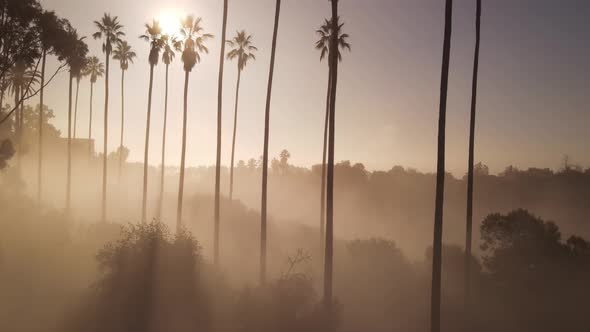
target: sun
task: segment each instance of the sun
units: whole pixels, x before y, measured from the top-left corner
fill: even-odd
[[[177,11],[171,10],[165,10],[159,15],[158,20],[162,29],[163,34],[166,34],[171,36],[175,36],[179,34],[180,26],[180,16]]]

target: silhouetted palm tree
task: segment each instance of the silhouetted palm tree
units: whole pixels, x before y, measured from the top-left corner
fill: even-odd
[[[121,72],[121,130],[120,135],[119,154],[118,171],[118,175],[119,183],[121,180],[121,174],[123,158],[123,145],[125,122],[125,93],[124,89],[125,85],[125,72],[128,70],[130,62],[131,64],[136,56],[136,53],[132,49],[130,45],[125,41],[121,41],[123,42],[118,43],[116,48],[113,52],[113,59],[118,60],[120,64]]]
[[[118,22],[118,17],[105,13],[100,20],[94,22],[98,30],[93,36],[96,39],[103,39],[102,50],[106,57],[105,84],[104,131],[103,152],[103,168],[102,191],[102,200],[101,219],[104,223],[106,221],[107,197],[107,149],[108,127],[108,113],[109,91],[109,71],[110,59],[113,48],[113,44],[117,44],[121,42],[121,38],[126,35],[122,30],[123,26]]]
[[[279,21],[281,0],[276,0],[275,14],[273,32],[269,73],[265,110],[264,138],[262,167],[262,182],[261,205],[261,227],[260,260],[260,283],[265,285],[266,281],[267,245],[267,192],[268,170],[268,156],[269,134],[270,106],[274,68]]]
[[[84,70],[84,76],[90,76],[90,97],[89,120],[88,134],[89,146],[89,155],[91,151],[91,147],[90,142],[92,139],[92,131],[93,93],[93,87],[96,82],[98,78],[103,76],[105,72],[104,65],[95,55],[91,57],[87,58],[87,64]]]
[[[74,111],[73,133],[73,135],[74,140],[77,136],[76,134],[77,122],[77,114],[78,106],[79,88],[80,82],[82,78],[82,74],[75,76],[76,82],[76,90],[75,94]]]
[[[222,129],[222,111],[223,89],[224,55],[225,57],[225,45],[227,25],[228,0],[224,0],[223,15],[222,23],[221,44],[219,66],[218,87],[217,134],[216,158],[215,173],[215,186],[214,209],[214,265],[218,267],[219,261],[220,214],[220,197],[221,159]]]
[[[162,60],[166,66],[165,69],[165,94],[164,117],[163,121],[162,144],[161,164],[160,187],[157,215],[158,220],[161,220],[161,214],[162,214],[164,190],[165,166],[166,135],[167,125],[168,98],[169,72],[169,67],[175,57],[175,53],[181,51],[181,47],[182,43],[174,37],[167,35],[162,36],[163,48]]]
[[[42,201],[42,188],[43,180],[42,176],[43,162],[43,116],[45,75],[46,67],[46,59],[48,54],[54,54],[59,57],[63,55],[63,41],[66,37],[66,28],[69,24],[67,21],[59,19],[54,12],[46,11],[40,15],[38,23],[40,33],[41,53],[41,62],[40,85],[39,95],[40,97],[40,104],[38,136],[38,169],[37,200],[40,205]],[[2,104],[1,100],[0,105]]]
[[[464,263],[465,283],[464,287],[466,315],[468,320],[470,318],[467,311],[470,306],[471,282],[471,269],[472,229],[473,207],[473,193],[474,171],[474,142],[475,128],[476,106],[478,78],[480,39],[481,21],[481,0],[476,0],[476,40],[475,45],[472,84],[471,112],[470,121],[468,169],[467,200],[466,215],[466,230],[465,259]]]
[[[227,41],[228,45],[233,48],[227,55],[228,60],[237,59],[237,65],[238,71],[236,87],[235,100],[234,121],[231,152],[230,167],[230,174],[229,195],[230,203],[233,199],[233,186],[234,164],[234,159],[236,136],[239,92],[241,73],[246,66],[249,60],[255,60],[255,56],[253,52],[258,50],[256,47],[252,45],[252,36],[247,34],[245,30],[236,32],[235,38]]]
[[[80,76],[86,65],[86,55],[88,52],[88,47],[84,41],[84,37],[80,38],[75,30],[70,30],[70,41],[68,42],[69,50],[65,55],[65,60],[69,67],[69,86],[68,109],[68,133],[67,156],[67,173],[66,196],[66,216],[70,216],[71,202],[71,163],[72,159],[71,152],[72,124],[72,85],[74,78]]]
[[[332,276],[333,272],[333,211],[334,197],[333,193],[334,181],[334,153],[335,131],[335,108],[337,88],[338,68],[338,36],[340,36],[340,31],[338,11],[338,0],[331,0],[332,16],[330,22],[332,26],[329,51],[329,72],[330,92],[329,105],[328,148],[327,189],[326,196],[327,196],[326,207],[326,236],[324,266],[324,303],[328,314],[332,315],[332,308],[333,300],[332,296],[333,290]]]
[[[330,91],[331,87],[331,77],[329,77],[326,98],[326,104],[324,128],[323,141],[322,167],[321,178],[321,188],[320,227],[320,248],[323,248],[325,236],[325,203],[326,181],[326,165],[327,143],[328,135]],[[329,54],[332,22],[326,19],[324,23],[317,32],[320,37],[315,46],[317,50],[320,50],[320,62]],[[338,57],[339,61],[342,61],[342,55],[339,49],[346,49],[350,51],[351,47],[347,40],[350,36],[347,34],[340,34],[338,38]],[[343,23],[338,25],[339,29],[339,33],[342,31]]]
[[[177,207],[177,232],[181,227],[183,202],[184,184],[185,164],[186,150],[186,134],[188,99],[188,89],[190,72],[192,71],[196,64],[200,62],[201,57],[200,53],[208,53],[208,49],[204,44],[206,40],[213,37],[211,34],[203,33],[202,20],[200,17],[196,19],[190,15],[181,21],[181,35],[183,39],[183,50],[181,60],[182,60],[185,73],[185,77],[183,103],[183,121],[182,138],[181,157],[178,198]]]
[[[150,130],[151,112],[151,105],[153,82],[153,74],[155,66],[158,64],[161,50],[163,46],[162,33],[158,20],[153,20],[152,25],[146,24],[145,23],[146,33],[140,36],[140,38],[150,43],[150,50],[148,59],[150,68],[150,75],[148,93],[148,104],[146,122],[146,130],[145,143],[144,158],[143,181],[142,211],[141,218],[141,222],[146,222],[147,195],[148,175],[148,165],[149,143]]]
[[[6,73],[7,89],[14,95],[15,105],[20,105],[16,112],[15,125],[15,131],[17,150],[19,153],[17,155],[17,166],[20,170],[22,151],[21,151],[22,145],[22,138],[24,123],[24,102],[22,102],[27,95],[33,91],[33,86],[39,84],[40,80],[40,73],[33,68],[29,64],[22,60],[18,60]]]
[[[443,215],[444,191],[445,167],[445,145],[446,111],[449,69],[451,40],[452,20],[452,0],[446,0],[444,37],[442,63],[439,112],[438,135],[437,170],[434,227],[432,269],[431,308],[431,332],[440,332],[440,314],[441,292],[442,247]]]

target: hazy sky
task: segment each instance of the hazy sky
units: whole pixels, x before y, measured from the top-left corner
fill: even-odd
[[[523,167],[559,167],[565,153],[582,166],[590,166],[589,104],[590,50],[587,34],[590,29],[590,2],[583,0],[495,0],[484,1],[476,146],[476,160],[488,164],[494,173],[511,164]],[[430,171],[435,169],[435,161],[444,0],[340,0],[340,12],[353,48],[340,67],[337,105],[336,159],[363,163],[370,169],[388,169],[397,164]],[[41,0],[42,5],[69,19],[82,35],[88,36],[91,53],[104,59],[99,42],[89,37],[96,30],[92,22],[107,12],[119,16],[130,43],[139,55],[126,76],[126,145],[132,149],[131,160],[142,161],[149,68],[147,62],[148,44],[136,38],[144,32],[142,25],[157,16],[191,14],[203,17],[205,30],[217,36],[208,45],[210,52],[192,72],[190,84],[187,162],[191,165],[213,164],[215,159],[217,78],[223,1],[217,0]],[[327,67],[313,46],[317,38],[315,30],[330,13],[328,0],[284,0],[281,12],[271,112],[270,154],[275,157],[284,147],[291,152],[293,164],[305,166],[321,162]],[[229,0],[228,39],[240,28],[254,35],[254,43],[259,49],[257,61],[249,64],[242,75],[236,159],[258,158],[262,153],[264,108],[274,9],[274,0]],[[447,133],[447,169],[459,175],[464,173],[466,164],[471,77],[474,37],[475,1],[455,0]],[[171,67],[167,160],[168,164],[179,164],[180,154],[183,73],[179,56]],[[158,65],[155,75],[150,163],[159,164],[163,109],[164,65]],[[224,81],[223,162],[228,165],[237,65],[227,61]],[[120,126],[120,70],[116,61],[111,69],[110,92],[110,150],[117,149]],[[66,132],[67,75],[63,75],[48,88],[47,104],[56,111],[55,126]],[[102,142],[104,79],[95,86],[93,137]],[[88,126],[89,81],[81,82],[78,132],[85,138]]]

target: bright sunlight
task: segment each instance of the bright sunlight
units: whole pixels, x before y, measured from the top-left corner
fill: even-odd
[[[161,13],[159,17],[157,18],[161,26],[163,33],[169,35],[174,36],[179,33],[181,15],[175,10],[166,10]]]

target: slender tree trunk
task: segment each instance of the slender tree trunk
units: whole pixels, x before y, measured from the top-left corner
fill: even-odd
[[[218,88],[218,101],[217,124],[217,145],[216,158],[215,181],[214,225],[214,262],[215,266],[219,266],[219,248],[220,226],[220,175],[221,159],[222,129],[222,117],[223,83],[224,61],[225,53],[226,35],[228,4],[228,0],[224,0],[223,19],[222,27],[221,46],[219,67]]]
[[[262,185],[261,210],[261,232],[260,255],[260,284],[264,285],[266,282],[267,246],[267,188],[268,166],[269,125],[270,115],[270,108],[272,87],[276,49],[276,45],[278,30],[280,10],[281,0],[277,0],[276,5],[272,43],[271,54],[267,92],[265,110],[264,144],[263,151]]]
[[[17,161],[19,173],[22,175],[22,166],[23,144],[24,122],[24,98],[26,94],[25,89],[21,89],[23,90],[19,90],[20,94],[20,99],[16,98],[17,100],[17,106],[20,102],[19,111],[19,121],[18,128],[19,126],[18,136],[17,141],[18,139],[18,145],[19,149],[18,150]]]
[[[466,220],[466,228],[465,261],[464,265],[465,281],[464,289],[465,299],[465,310],[466,318],[469,319],[470,315],[468,314],[471,303],[471,267],[472,245],[473,201],[474,169],[474,143],[476,111],[479,59],[481,20],[481,0],[477,0],[476,7],[476,38],[474,56],[474,60],[472,84],[471,113],[470,120],[469,145],[468,170],[467,197]]]
[[[151,104],[153,83],[153,79],[154,65],[150,65],[150,77],[149,81],[148,102],[146,125],[145,147],[144,154],[143,184],[142,209],[141,222],[146,223],[147,194],[148,178],[148,166],[149,144],[150,129],[151,111]]]
[[[325,224],[326,184],[326,164],[327,144],[329,124],[330,106],[331,77],[330,73],[329,75],[326,97],[325,121],[324,125],[323,148],[322,159],[321,182],[321,188],[320,221],[320,249],[324,248],[325,240]]]
[[[183,119],[182,138],[181,155],[181,159],[179,181],[179,187],[177,207],[177,222],[176,229],[178,233],[182,226],[182,217],[183,201],[184,183],[185,167],[186,145],[186,138],[187,116],[187,99],[189,80],[190,71],[185,71],[184,99],[183,100]]]
[[[165,161],[166,139],[167,120],[168,100],[168,87],[169,79],[168,81],[169,71],[169,64],[166,64],[165,77],[165,101],[164,114],[163,125],[162,144],[161,165],[160,188],[158,207],[157,214],[158,220],[162,221],[161,220],[163,205],[164,190],[165,168]]]
[[[125,96],[124,92],[125,70],[122,70],[121,81],[121,124],[120,139],[119,152],[118,175],[118,182],[121,183],[121,179],[123,162],[123,150],[125,119],[125,105],[124,96]]]
[[[67,151],[67,170],[66,193],[66,216],[71,218],[71,149],[72,127],[72,94],[73,76],[74,75],[70,74],[69,81],[69,86],[68,109],[68,128]]]
[[[41,73],[40,92],[40,101],[39,124],[38,147],[38,174],[37,181],[38,179],[37,190],[37,201],[40,206],[42,203],[42,187],[43,181],[42,177],[43,163],[43,128],[44,90],[45,77],[46,61],[46,50],[43,50],[42,59]]]
[[[91,144],[92,136],[92,127],[93,107],[93,87],[94,83],[91,82],[90,87],[90,98],[89,117],[89,121],[88,138],[89,142],[88,143],[88,148],[89,160],[92,156],[92,148]]]
[[[107,216],[107,173],[107,153],[108,131],[108,112],[109,90],[109,65],[110,55],[108,52],[106,55],[105,86],[105,95],[104,118],[104,128],[103,151],[103,167],[102,190],[102,209],[101,218],[102,222],[106,222]]]
[[[76,77],[76,89],[75,100],[74,113],[73,132],[73,138],[76,139],[77,137],[77,122],[78,100],[79,92],[80,78],[78,77]]]
[[[233,200],[233,183],[234,167],[235,145],[236,140],[237,122],[239,92],[241,73],[241,71],[238,67],[238,72],[236,88],[235,97],[234,123],[233,130],[232,146],[231,150],[230,171],[230,178],[229,199],[231,203]]]
[[[338,0],[332,0],[331,6],[332,8],[332,37],[330,41],[329,62],[331,79],[330,80],[331,87],[330,90],[330,101],[329,105],[330,111],[329,117],[328,154],[327,182],[326,223],[326,238],[324,264],[324,304],[328,315],[332,315],[333,295],[333,224],[334,202],[334,154],[335,142],[335,109],[337,85],[338,65],[337,52],[338,54],[337,36],[339,35],[338,20]]]
[[[445,22],[443,52],[442,63],[439,112],[438,136],[437,172],[434,226],[432,269],[431,306],[431,332],[440,332],[440,327],[441,282],[442,256],[443,211],[444,195],[445,165],[445,145],[446,111],[448,83],[450,55],[452,22],[452,0],[447,0],[445,11]]]

